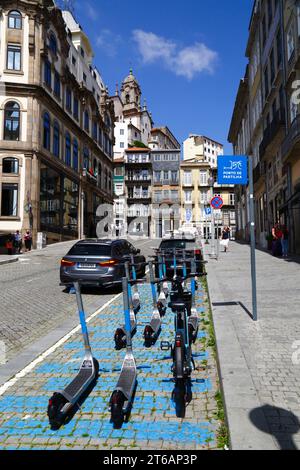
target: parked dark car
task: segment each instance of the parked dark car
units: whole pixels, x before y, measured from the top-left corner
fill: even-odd
[[[145,257],[141,255],[140,250],[136,248],[126,240],[84,240],[75,244],[68,253],[61,261],[60,277],[61,285],[70,286],[76,281],[80,280],[82,284],[93,287],[110,287],[113,285],[122,283],[122,278],[125,277],[125,263],[131,260],[131,255],[134,255],[134,261],[137,266],[137,276],[139,279],[145,277]]]
[[[177,258],[183,257],[179,254],[181,250],[186,253],[186,258],[189,259],[195,257],[196,263],[197,272],[202,273],[205,271],[204,266],[202,263],[204,259],[202,250],[200,244],[194,239],[171,238],[162,241],[158,249],[165,254],[167,277],[170,281],[174,276],[174,255],[173,253],[174,249],[179,250]],[[178,262],[177,267],[177,275],[183,275],[183,262]],[[187,273],[191,273],[191,263],[187,261]],[[158,268],[156,268],[156,276],[159,276]]]

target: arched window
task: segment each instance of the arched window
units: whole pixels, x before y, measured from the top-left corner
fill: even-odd
[[[19,141],[20,139],[20,105],[16,102],[11,101],[6,104],[5,108],[4,127],[4,140],[8,140]]]
[[[50,116],[48,112],[45,112],[43,119],[43,145],[45,149],[50,151],[50,143],[51,135],[50,124],[51,126]]]
[[[57,121],[54,122],[53,142],[53,153],[58,159],[60,156],[60,127]]]
[[[83,168],[87,169],[88,171],[89,167],[89,151],[87,147],[85,147],[83,151]]]
[[[51,51],[54,55],[57,55],[57,40],[54,34],[55,33],[50,33],[49,46],[49,47]]]
[[[22,29],[22,17],[19,11],[11,11],[8,16],[8,27],[11,29]]]
[[[73,169],[77,171],[78,171],[78,143],[77,139],[74,139],[73,144]]]
[[[66,165],[71,166],[71,138],[69,133],[67,132],[66,131],[65,140],[65,161]]]
[[[9,157],[3,159],[3,163],[2,170],[3,174],[18,174],[19,172],[19,160],[15,158]]]

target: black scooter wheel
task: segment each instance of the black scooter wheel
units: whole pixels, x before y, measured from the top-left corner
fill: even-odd
[[[154,332],[151,326],[150,327],[149,325],[145,327],[144,333],[144,337],[145,341],[151,341],[153,338]]]
[[[126,336],[124,335],[124,331],[121,329],[117,329],[114,337],[115,345],[117,350],[120,350],[126,348]]]
[[[49,422],[52,430],[57,430],[62,426],[64,425],[66,420],[67,416],[64,412],[63,414],[63,409],[68,402],[65,397],[58,393],[55,393],[49,401],[48,409],[47,413],[49,418]]]
[[[124,409],[125,398],[122,392],[121,391],[117,391],[113,393],[111,400],[111,420],[114,425],[115,428],[117,429],[121,428],[123,424],[125,419]]]

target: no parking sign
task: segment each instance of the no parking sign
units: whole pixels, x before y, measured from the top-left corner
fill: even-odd
[[[224,202],[222,198],[218,196],[217,196],[213,198],[211,202],[211,207],[218,210],[223,208]]]

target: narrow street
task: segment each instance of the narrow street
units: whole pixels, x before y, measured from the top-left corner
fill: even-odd
[[[88,326],[94,355],[100,361],[100,377],[94,389],[69,424],[54,432],[50,428],[47,415],[48,401],[54,391],[64,388],[75,376],[82,361],[83,348],[80,329],[71,332],[58,328],[59,334],[46,351],[43,337],[48,333],[54,339],[55,333],[50,328],[62,326],[68,316],[76,326],[78,322],[74,296],[62,293],[57,281],[57,262],[69,245],[50,247],[42,253],[34,253],[25,261],[4,269],[15,270],[16,281],[10,280],[11,292],[16,292],[16,285],[23,285],[25,279],[34,279],[33,284],[39,296],[39,307],[47,313],[40,318],[34,301],[27,300],[27,310],[25,315],[21,296],[15,298],[14,322],[24,322],[27,337],[24,350],[22,346],[22,328],[15,329],[15,336],[9,336],[11,343],[10,355],[14,358],[1,368],[2,384],[0,388],[0,449],[30,449],[37,450],[41,449],[136,450],[140,449],[155,450],[210,449],[223,448],[225,444],[221,436],[222,425],[218,401],[219,393],[219,382],[211,335],[210,311],[205,286],[199,286],[196,301],[201,324],[197,342],[193,348],[196,369],[192,376],[192,400],[187,408],[185,418],[177,418],[172,393],[174,386],[170,353],[160,350],[160,340],[173,342],[174,334],[174,317],[170,310],[164,319],[160,338],[151,349],[144,347],[143,332],[152,315],[151,291],[149,284],[139,287],[142,308],[138,316],[138,331],[132,342],[138,369],[138,384],[129,422],[116,430],[110,421],[109,400],[117,382],[125,351],[115,351],[113,338],[116,328],[124,322],[122,294],[83,295],[84,304],[88,306],[88,316],[93,313]],[[32,341],[39,339],[44,346],[34,358],[34,349],[30,350],[33,357],[28,356],[29,333],[34,323],[36,328],[35,335],[31,336]],[[3,384],[3,378],[8,372],[8,368],[16,362],[16,357],[23,358],[24,368],[18,359],[17,375],[11,380],[13,372]],[[153,241],[137,243],[145,255],[150,254]],[[9,311],[8,305],[6,310],[2,307],[3,322],[9,323],[4,311]],[[47,318],[50,314],[54,316],[52,324]],[[32,312],[32,321],[26,321]],[[13,276],[12,272],[5,277]]]

